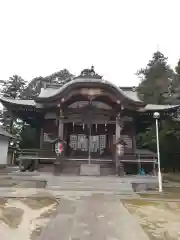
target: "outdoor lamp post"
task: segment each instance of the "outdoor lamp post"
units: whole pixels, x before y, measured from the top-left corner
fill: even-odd
[[[158,121],[160,117],[160,113],[158,112],[154,112],[153,116],[156,122],[156,138],[157,150],[158,166],[158,176],[159,188],[159,192],[162,192],[162,178],[160,164],[160,158],[159,143],[159,134],[158,125]]]

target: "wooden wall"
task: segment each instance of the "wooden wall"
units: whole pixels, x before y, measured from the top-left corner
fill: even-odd
[[[124,123],[124,127],[121,133],[121,135],[120,139],[121,139],[126,143],[125,148],[125,153],[124,158],[130,159],[131,157],[132,159],[132,155],[135,151],[136,147],[135,133],[136,134],[135,130],[135,126],[133,121],[129,121]]]

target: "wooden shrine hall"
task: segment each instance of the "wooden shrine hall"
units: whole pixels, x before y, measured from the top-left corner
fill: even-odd
[[[124,153],[121,159],[124,164],[125,173],[138,173],[138,169],[144,164],[148,165],[147,171],[151,172],[155,168],[156,160],[156,154],[137,149],[136,144],[137,123],[141,116],[151,116],[153,122],[154,120],[152,116],[155,111],[165,114],[170,112],[174,112],[180,106],[158,105],[147,105],[139,99],[135,88],[131,87],[119,87],[104,79],[94,71],[94,67],[83,70],[80,75],[74,78],[70,81],[62,85],[58,84],[47,84],[43,86],[39,95],[33,100],[26,100],[1,98],[0,101],[11,114],[11,116],[19,118],[37,129],[39,140],[39,148],[37,152],[39,163],[39,167],[46,165],[50,171],[56,156],[52,142],[54,139],[59,138],[64,141],[65,145],[63,156],[62,168],[71,167],[71,171],[75,167],[78,173],[81,164],[99,164],[101,169],[105,166],[114,169],[116,158],[116,143],[121,140],[124,144]]]

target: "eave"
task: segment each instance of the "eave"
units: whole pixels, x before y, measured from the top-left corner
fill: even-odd
[[[163,112],[173,112],[177,110],[179,107],[180,109],[180,105],[160,105],[152,104],[148,104],[143,108],[141,108],[137,111],[140,112],[156,112],[154,111]]]
[[[35,109],[36,105],[36,104],[34,100],[28,100],[16,99],[12,99],[1,97],[3,98],[0,98],[1,103],[5,106],[10,105],[8,106],[12,105],[10,106],[16,106],[14,107],[20,106],[30,108],[34,107]]]

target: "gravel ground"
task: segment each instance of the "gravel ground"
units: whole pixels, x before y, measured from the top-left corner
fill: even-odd
[[[160,201],[152,202],[145,200],[140,200],[136,199],[138,200],[126,200],[125,199],[124,204],[131,214],[134,215],[150,238],[152,240],[180,240],[180,203],[178,202],[162,202]]]

